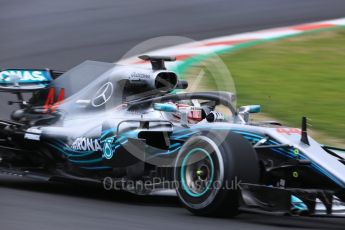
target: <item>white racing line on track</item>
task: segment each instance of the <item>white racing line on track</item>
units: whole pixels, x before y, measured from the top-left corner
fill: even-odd
[[[206,58],[210,55],[225,52],[230,52],[232,49],[237,50],[243,47],[251,46],[262,42],[286,38],[292,36],[302,35],[308,32],[318,31],[326,29],[330,29],[340,27],[345,27],[345,18],[341,18],[339,19],[329,20],[291,26],[270,29],[244,33],[225,36],[208,39],[196,42],[192,42],[169,47],[152,51],[145,53],[147,55],[171,56],[175,56],[177,60],[176,62],[166,63],[168,69],[177,69],[184,66],[184,69],[188,69],[189,64],[199,62],[197,57]],[[119,61],[118,64],[129,65],[135,65],[150,68],[150,64],[135,57],[131,57]],[[162,190],[152,193],[152,195],[157,195],[176,196],[175,190]],[[198,76],[201,78],[204,76]]]

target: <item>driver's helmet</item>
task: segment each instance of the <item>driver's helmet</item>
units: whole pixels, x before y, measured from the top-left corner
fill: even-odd
[[[192,105],[194,104],[190,101],[180,101],[179,103],[175,103],[176,107],[177,107],[179,112],[173,114],[174,117],[178,120],[182,119],[181,118],[181,113],[185,112],[187,115],[188,123],[194,124],[199,122],[203,120],[202,112],[202,108],[201,108],[198,106]]]

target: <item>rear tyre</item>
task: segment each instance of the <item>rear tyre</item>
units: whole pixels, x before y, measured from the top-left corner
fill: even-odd
[[[256,153],[251,144],[240,135],[230,132],[204,132],[199,135],[191,137],[180,150],[175,163],[174,174],[177,185],[176,190],[179,198],[189,211],[197,215],[204,216],[216,216],[221,217],[238,215],[239,209],[240,191],[238,185],[240,182],[251,183],[257,183],[259,179],[259,165]]]

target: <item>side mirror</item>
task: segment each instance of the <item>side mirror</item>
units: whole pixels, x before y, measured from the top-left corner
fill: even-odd
[[[239,108],[239,112],[242,113],[257,113],[261,112],[261,106],[259,105],[246,105],[248,106],[243,106]]]
[[[252,113],[259,113],[261,110],[261,106],[259,105],[246,105],[248,106],[243,106],[239,108],[239,113],[243,118],[246,124],[247,123],[249,122],[249,117],[250,119],[249,115]]]
[[[154,110],[166,112],[177,112],[178,110],[177,106],[173,104],[169,103],[154,103],[153,106]]]

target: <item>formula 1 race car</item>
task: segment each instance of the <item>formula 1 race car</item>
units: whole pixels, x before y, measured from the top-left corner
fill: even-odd
[[[4,70],[0,74],[0,91],[17,95],[18,101],[10,101],[9,104],[20,104],[13,112],[10,119],[0,121],[0,173],[24,176],[51,181],[70,182],[77,181],[102,183],[107,188],[118,188],[140,195],[150,194],[157,190],[174,189],[182,203],[194,214],[206,216],[234,216],[242,210],[261,212],[313,216],[317,215],[340,216],[345,212],[343,204],[345,200],[345,150],[321,145],[307,135],[307,119],[303,116],[300,128],[288,128],[276,122],[252,122],[249,114],[260,112],[260,105],[252,105],[235,108],[235,95],[229,92],[188,92],[188,82],[179,79],[176,73],[165,69],[165,61],[174,61],[175,57],[145,56],[139,58],[152,63],[150,69],[106,63],[87,61],[66,72],[31,69]]]

